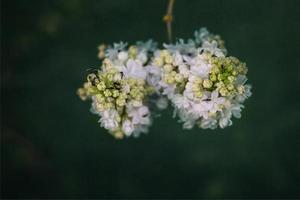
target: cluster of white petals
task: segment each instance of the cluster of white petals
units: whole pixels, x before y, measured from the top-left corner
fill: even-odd
[[[87,78],[87,82],[78,91],[79,96],[84,100],[88,98],[92,100],[92,112],[100,116],[99,122],[101,126],[108,130],[111,134],[117,138],[120,138],[132,136],[136,137],[143,133],[147,133],[151,122],[151,114],[148,106],[149,96],[155,93],[154,88],[147,83],[148,72],[146,66],[150,59],[156,47],[155,43],[150,40],[144,43],[140,42],[128,47],[126,43],[115,43],[111,48],[110,46],[106,47],[100,46],[99,58],[103,59],[101,68],[89,74]]]
[[[155,51],[154,56],[149,68],[155,73],[149,73],[155,77],[151,77],[155,82],[154,87],[171,101],[174,108],[174,116],[178,115],[181,123],[183,121],[183,128],[190,129],[197,125],[201,128],[208,128],[213,129],[219,127],[224,128],[232,124],[231,117],[240,118],[244,100],[251,95],[251,86],[246,83],[247,79],[246,77],[247,69],[245,63],[240,62],[237,58],[226,56],[227,52],[224,46],[224,43],[218,35],[210,34],[205,27],[195,32],[195,38],[191,39],[186,42],[181,39],[174,44],[164,45],[164,49]]]
[[[102,60],[101,68],[89,74],[86,83],[78,91],[79,96],[84,100],[88,98],[92,100],[92,112],[100,116],[99,124],[117,138],[122,138],[126,136],[138,136],[142,133],[146,133],[151,122],[151,115],[149,107],[149,102],[153,101],[160,110],[166,108],[169,100],[174,108],[174,116],[179,116],[179,121],[183,123],[183,128],[190,129],[197,125],[201,128],[206,129],[224,128],[232,124],[232,116],[240,118],[244,100],[251,96],[251,86],[247,83],[247,71],[246,64],[234,57],[228,56],[223,42],[219,36],[209,33],[207,29],[203,28],[195,32],[195,37],[186,41],[182,39],[173,44],[164,44],[164,48],[160,49],[156,48],[156,44],[150,40],[146,42],[138,42],[134,45],[129,46],[122,42],[107,47],[102,45],[99,48],[99,56]]]

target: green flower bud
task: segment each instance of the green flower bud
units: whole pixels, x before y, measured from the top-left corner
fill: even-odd
[[[168,50],[165,49],[160,52],[160,56],[164,58],[168,56],[170,56],[170,54]]]
[[[228,91],[225,87],[222,87],[219,92],[222,96],[228,96],[229,92]]]
[[[107,67],[111,67],[112,66],[112,62],[107,58],[106,57],[103,61],[103,65]]]
[[[227,87],[228,90],[230,91],[234,90],[234,88],[233,84],[228,84]]]
[[[195,97],[200,98],[204,95],[203,94],[201,91],[197,91],[196,93],[195,91]]]
[[[218,74],[217,79],[218,77],[219,82],[220,81],[224,80],[224,78],[223,74]]]
[[[101,111],[103,111],[105,108],[104,104],[100,103],[96,103],[95,106],[96,110]]]
[[[171,75],[167,75],[166,78],[166,82],[169,84],[173,84],[175,81],[174,77]]]
[[[233,83],[235,81],[235,77],[233,76],[228,76],[228,78],[227,78],[230,83]]]
[[[227,66],[226,70],[227,72],[231,72],[233,70],[233,66],[232,65],[228,65],[230,66]]]
[[[211,69],[211,73],[215,74],[219,74],[220,72],[220,68],[219,70],[218,66],[214,65]]]
[[[173,67],[171,64],[165,64],[163,67],[164,71],[167,72],[167,73],[172,71]]]
[[[213,85],[212,81],[208,79],[205,79],[203,82],[203,87],[206,88],[211,88]]]
[[[217,81],[217,76],[214,74],[210,74],[210,80],[214,82]]]
[[[168,54],[165,58],[165,62],[168,64],[171,64],[173,61],[173,57],[169,55]]]
[[[88,97],[86,90],[84,88],[80,88],[77,90],[77,94],[81,99],[81,100],[85,101]]]
[[[99,92],[97,88],[96,87],[92,87],[92,86],[88,88],[87,89],[87,93],[91,95],[98,94],[99,94]]]
[[[136,82],[134,79],[130,78],[131,79],[127,79],[129,80],[127,81],[130,87],[131,87],[135,86]]]
[[[243,94],[245,91],[245,87],[242,85],[241,85],[237,87],[237,90],[239,94]]]
[[[108,73],[106,77],[109,82],[112,82],[114,77],[114,74],[112,73]]]
[[[123,139],[124,138],[124,134],[121,130],[117,130],[119,131],[115,131],[114,133],[111,134],[116,138],[114,139]]]
[[[203,82],[204,81],[200,78],[196,78],[194,82],[196,84],[201,85]]]
[[[164,62],[162,58],[159,57],[154,59],[154,64],[157,66],[161,67],[162,66]]]
[[[114,98],[118,97],[119,95],[119,91],[117,90],[113,90],[112,95]]]
[[[177,73],[174,71],[171,71],[170,73],[171,77],[172,75],[174,78]]]
[[[140,101],[143,100],[144,96],[145,95],[141,92],[140,92],[136,94],[135,99]]]
[[[105,83],[102,81],[96,85],[97,89],[100,91],[104,91],[106,87]]]
[[[235,70],[233,70],[232,73],[233,76],[237,76],[238,74],[239,73]]]
[[[100,94],[96,94],[95,97],[97,102],[102,103],[106,102],[105,101],[105,97],[104,96]]]
[[[192,90],[195,92],[200,91],[202,89],[202,85],[195,83],[192,85]]]
[[[116,105],[120,107],[125,106],[126,102],[125,98],[123,98],[119,96],[116,101]]]
[[[83,84],[83,88],[86,89],[90,88],[92,85],[90,82],[86,82]]]
[[[136,46],[133,45],[129,47],[128,52],[129,57],[134,58],[135,58],[138,52],[138,50]]]
[[[104,94],[105,97],[109,97],[112,96],[112,92],[110,90],[106,89],[103,94]]]
[[[215,112],[210,112],[212,111],[208,112],[208,116],[212,118],[216,117],[217,113]]]
[[[92,85],[96,85],[100,82],[99,79],[96,74],[92,73],[88,75],[87,77],[88,83],[89,81]]]
[[[141,91],[139,90],[137,89],[139,88],[132,88],[130,92],[130,96],[133,98],[139,98],[143,95]]]
[[[109,109],[113,107],[113,103],[109,102],[107,103],[105,103],[104,106],[105,109]]]
[[[175,81],[179,83],[183,81],[183,75],[178,73],[178,74],[175,75]]]

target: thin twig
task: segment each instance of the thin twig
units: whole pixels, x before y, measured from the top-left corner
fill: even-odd
[[[173,13],[173,9],[174,1],[176,0],[169,0],[167,10],[165,16],[163,17],[163,21],[166,23],[167,29],[168,38],[169,42],[172,42],[172,29]]]

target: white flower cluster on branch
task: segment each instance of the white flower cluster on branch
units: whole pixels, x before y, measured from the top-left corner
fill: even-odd
[[[232,124],[231,117],[240,118],[244,100],[251,96],[251,86],[246,83],[246,77],[247,69],[245,64],[234,57],[228,56],[223,41],[218,35],[213,35],[203,28],[195,32],[195,38],[186,41],[179,39],[175,44],[164,44],[164,48],[160,49],[156,48],[156,44],[150,40],[146,42],[139,42],[128,47],[126,43],[117,43],[111,47],[99,46],[99,58],[103,59],[101,68],[89,74],[83,87],[78,90],[79,96],[84,100],[88,98],[92,99],[92,112],[100,116],[100,124],[118,139],[127,136],[138,136],[142,133],[146,133],[151,122],[151,115],[149,107],[151,99],[155,98],[156,106],[160,109],[167,108],[167,98],[174,107],[174,116],[178,116],[185,129],[192,129],[195,125],[205,129],[224,128]]]

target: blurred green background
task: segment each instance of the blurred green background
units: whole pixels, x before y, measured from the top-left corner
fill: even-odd
[[[100,65],[97,56],[97,47],[101,42],[110,43],[123,40],[130,42],[152,38],[160,42],[166,41],[166,30],[162,20],[167,4],[167,0],[54,0],[50,1],[30,0],[3,0],[1,4],[1,197],[6,198],[152,198],[283,198],[300,197],[300,133],[299,120],[300,80],[299,51],[300,1],[294,0],[196,0],[192,1],[176,0],[174,11],[175,16],[174,33],[176,37],[188,38],[192,36],[193,31],[203,26],[224,38],[230,55],[236,56],[247,63],[249,70],[248,78],[253,87],[253,96],[247,101],[240,120],[234,120],[234,125],[223,130],[203,130],[195,128],[185,132],[172,116],[172,108],[163,111],[161,118],[156,119],[148,134],[136,139],[117,141],[97,124],[98,117],[89,112],[90,103],[83,102],[76,96],[75,92],[85,78],[87,68]]]

